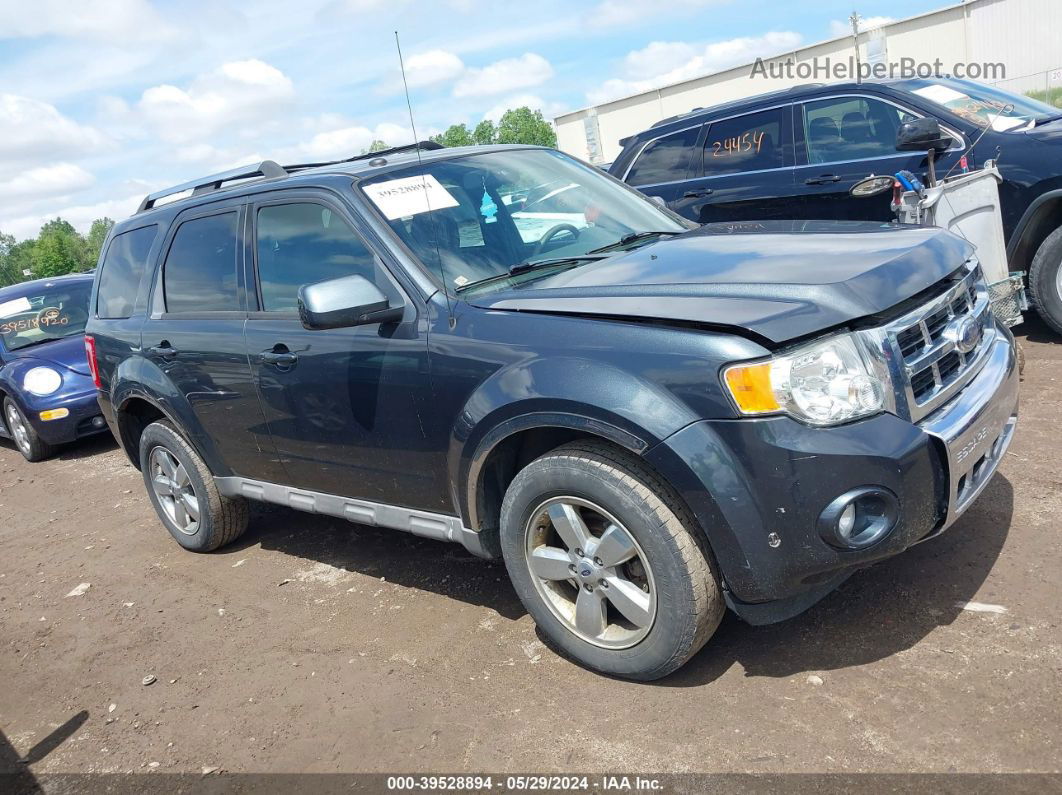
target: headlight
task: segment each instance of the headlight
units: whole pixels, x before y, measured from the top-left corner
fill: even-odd
[[[25,390],[35,395],[44,396],[52,394],[60,388],[62,381],[60,374],[56,370],[46,367],[36,367],[31,369],[24,375],[23,386]]]
[[[863,355],[859,345],[853,335],[844,335],[815,343],[766,361],[731,366],[724,371],[724,381],[741,414],[754,415],[784,413],[809,424],[822,426],[842,423],[877,413],[887,408],[888,399],[886,370]]]

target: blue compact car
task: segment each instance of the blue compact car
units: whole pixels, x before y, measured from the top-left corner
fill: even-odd
[[[97,391],[85,352],[84,335],[93,276],[88,273],[27,282],[0,290],[0,401],[2,408],[0,435],[11,439],[28,461],[39,461],[51,455],[57,446],[108,429],[96,399]]]

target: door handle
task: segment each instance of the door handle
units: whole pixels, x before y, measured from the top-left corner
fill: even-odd
[[[710,188],[704,188],[706,189],[691,190],[687,191],[683,194],[683,198],[703,198],[711,195],[714,191]]]
[[[259,354],[259,359],[261,363],[274,365],[279,368],[289,368],[294,366],[298,360],[298,356],[282,344],[278,344],[272,349],[264,351]]]
[[[815,178],[810,178],[805,180],[805,185],[817,185],[840,182],[841,178],[840,176],[832,174],[826,174]]]
[[[168,341],[163,341],[158,345],[147,348],[149,353],[164,359],[168,359],[176,356],[178,352],[175,348],[172,347]]]

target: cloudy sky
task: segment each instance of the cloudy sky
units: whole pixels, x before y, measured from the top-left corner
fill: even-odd
[[[22,238],[35,235],[42,221],[60,215],[84,231],[94,217],[126,217],[147,191],[267,156],[282,162],[332,159],[359,153],[376,137],[395,145],[412,139],[395,54],[393,30],[400,32],[420,139],[453,123],[496,118],[508,107],[528,104],[552,115],[827,39],[843,31],[854,0],[822,0],[814,4],[777,0],[545,0],[510,3],[484,0],[337,0],[0,0],[0,231]],[[864,18],[901,18],[946,5],[942,0],[855,0]]]

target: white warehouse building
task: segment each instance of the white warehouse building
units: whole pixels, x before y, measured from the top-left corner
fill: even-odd
[[[827,67],[850,68],[857,56],[864,69],[897,69],[937,63],[940,71],[993,84],[1019,93],[1062,87],[1062,0],[970,0],[860,33],[856,43],[850,34],[765,58],[754,78],[755,62],[560,115],[555,120],[559,149],[594,163],[608,163],[621,152],[620,139],[646,129],[659,119],[808,82],[838,82],[837,77],[823,73]],[[968,75],[958,72],[969,67]]]

